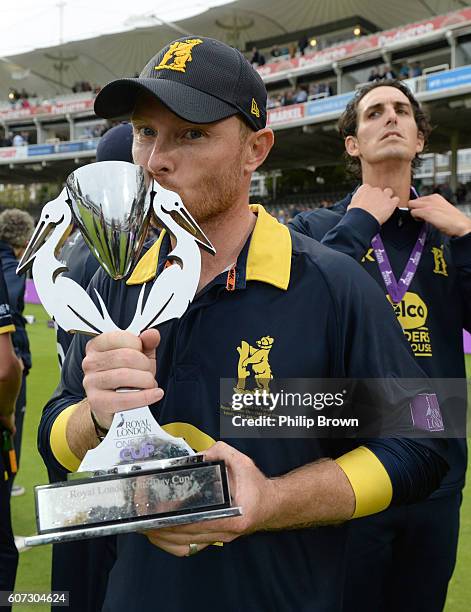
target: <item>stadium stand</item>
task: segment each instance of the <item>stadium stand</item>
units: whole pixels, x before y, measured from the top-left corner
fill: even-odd
[[[275,169],[283,172],[290,168],[334,166],[338,164],[343,148],[335,130],[336,120],[357,88],[367,81],[392,75],[403,79],[428,110],[437,128],[432,136],[429,151],[417,176],[422,189],[436,191],[440,185],[449,184],[456,203],[465,205],[471,192],[471,138],[471,129],[465,115],[471,106],[471,8],[464,9],[374,34],[367,34],[365,27],[355,29],[356,35],[352,38],[351,28],[311,38],[307,36],[266,46],[250,45],[245,51],[248,59],[253,61],[266,84],[269,94],[269,125],[277,132],[276,145],[264,168],[268,177]],[[93,102],[98,86],[80,79],[71,86],[75,93],[39,98],[32,92],[12,88],[0,104],[0,146],[0,181],[21,184],[62,180],[74,168],[94,159],[97,140],[111,125],[93,115]],[[291,193],[255,191],[253,197],[280,211],[325,205],[336,200],[339,194],[338,184],[322,184],[322,192]]]

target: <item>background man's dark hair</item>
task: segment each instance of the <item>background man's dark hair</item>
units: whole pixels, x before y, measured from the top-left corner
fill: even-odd
[[[358,106],[363,97],[376,88],[386,86],[393,87],[399,90],[407,97],[411,104],[418,131],[422,133],[426,146],[432,127],[428,117],[412,93],[406,85],[399,80],[391,79],[383,79],[385,80],[375,81],[360,88],[352,99],[348,104],[345,110],[340,117],[338,123],[338,129],[344,141],[347,136],[356,136],[358,125]],[[359,158],[350,156],[345,152],[347,171],[357,179],[361,179],[361,163]],[[412,162],[412,174],[420,165],[422,160],[417,153]]]

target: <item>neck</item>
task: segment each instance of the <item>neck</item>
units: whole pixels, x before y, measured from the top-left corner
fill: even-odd
[[[201,273],[198,291],[211,282],[220,273],[235,263],[241,251],[256,223],[256,218],[246,203],[236,205],[213,219],[201,224],[201,228],[216,249],[216,255],[212,255],[204,251],[201,251],[202,258],[201,263]]]
[[[401,160],[394,160],[389,162],[384,162],[370,166],[365,164],[362,168],[362,183],[367,184],[373,187],[377,187],[384,189],[388,187],[392,189],[395,196],[399,197],[399,207],[408,207],[408,203],[410,199],[411,177],[411,167],[410,162],[405,162]]]

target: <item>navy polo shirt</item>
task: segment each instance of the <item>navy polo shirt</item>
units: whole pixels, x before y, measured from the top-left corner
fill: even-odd
[[[184,437],[197,452],[209,447],[219,436],[220,378],[237,378],[239,359],[238,349],[244,341],[253,347],[267,335],[273,340],[268,359],[273,378],[389,378],[390,414],[385,416],[385,439],[365,442],[386,466],[394,491],[393,502],[402,503],[416,490],[415,468],[425,486],[422,496],[437,486],[446,468],[442,440],[388,440],[414,431],[407,402],[399,378],[423,378],[391,310],[378,287],[351,258],[341,255],[296,232],[291,233],[259,207],[257,223],[239,257],[230,283],[231,271],[220,274],[196,296],[183,316],[159,326],[161,341],[157,351],[158,383],[166,391],[162,401],[150,407],[155,417],[170,434]],[[340,609],[345,537],[345,526],[254,533],[222,546],[211,546],[192,558],[177,558],[154,547],[142,533],[118,537],[118,558],[110,575],[104,610],[117,611],[153,606],[164,612],[217,609],[249,612],[299,610],[330,611]],[[250,457],[267,476],[277,476],[323,457],[337,457],[358,445],[358,441],[331,439],[270,439],[234,438],[226,441]],[[54,428],[54,424],[69,407],[84,398],[82,363],[87,337],[76,336],[67,355],[59,388],[44,409],[39,431],[40,450],[47,464],[56,466],[74,459],[65,439]],[[127,283],[110,280],[99,270],[88,290],[98,289],[117,325],[125,329],[132,319],[141,286],[133,283],[148,282],[149,287],[165,266],[170,243],[164,233],[142,260]]]

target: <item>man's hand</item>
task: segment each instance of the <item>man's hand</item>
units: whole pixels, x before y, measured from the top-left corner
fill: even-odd
[[[160,334],[156,329],[145,330],[138,338],[129,332],[121,331],[102,333],[87,343],[86,355],[82,363],[84,374],[83,386],[86,392],[89,406],[101,426],[109,429],[115,413],[152,404],[163,398],[163,390],[159,388],[155,379],[156,371],[156,349],[160,341]],[[125,393],[116,393],[117,388],[134,388],[138,390]]]
[[[396,208],[399,204],[399,198],[393,194],[393,190],[389,187],[384,189],[377,187],[373,187],[367,184],[362,184],[355,193],[348,207],[348,210],[355,208],[361,208],[373,216],[381,225],[387,221],[391,216]]]
[[[16,434],[15,415],[15,413],[12,413],[8,416],[0,416],[0,426],[1,426],[9,431],[14,435]]]
[[[408,201],[412,216],[415,218],[429,223],[445,234],[452,237],[459,237],[463,236],[471,231],[471,220],[463,213],[438,194],[433,194]]]
[[[265,477],[249,457],[223,442],[218,442],[204,453],[205,461],[224,460],[228,471],[233,505],[242,507],[243,515],[239,517],[200,522],[176,527],[147,531],[145,533],[151,543],[172,554],[182,557],[189,555],[189,544],[198,544],[198,552],[215,542],[230,542],[242,535],[269,528],[273,513],[277,507],[276,481]]]

